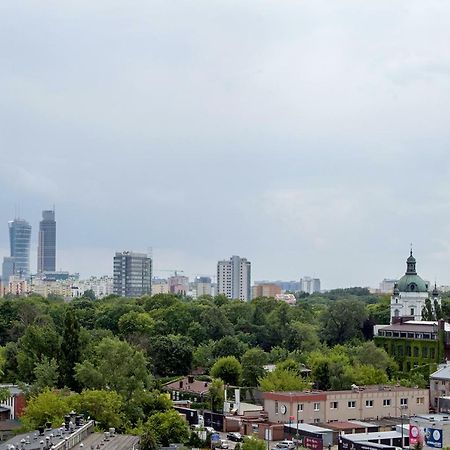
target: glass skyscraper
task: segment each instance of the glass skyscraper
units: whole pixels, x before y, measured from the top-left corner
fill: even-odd
[[[10,242],[10,256],[14,258],[15,268],[15,274],[23,278],[28,278],[30,274],[30,252],[31,230],[31,225],[26,221],[18,218],[8,222]]]
[[[38,255],[37,268],[37,273],[52,272],[56,272],[56,231],[55,210],[44,210],[42,213],[42,219],[39,225]]]

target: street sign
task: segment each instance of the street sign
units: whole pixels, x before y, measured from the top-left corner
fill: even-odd
[[[442,448],[443,442],[443,431],[438,429],[432,428],[425,428],[425,444],[430,447],[437,448]]]
[[[216,433],[212,433],[214,434],[211,434],[211,442],[213,442],[220,441],[220,434]]]
[[[323,446],[323,439],[313,437],[305,436],[303,442],[304,447],[305,447],[312,450],[322,450]]]

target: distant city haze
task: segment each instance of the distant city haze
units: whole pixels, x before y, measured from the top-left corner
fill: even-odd
[[[377,287],[382,280],[401,278],[412,241],[419,274],[434,284],[450,284],[450,128],[447,121],[450,116],[450,3],[435,0],[321,1],[220,1],[170,2],[162,0],[147,2],[109,0],[35,3],[2,0],[0,19],[1,56],[0,87],[0,257],[9,256],[8,222],[19,216],[32,225],[30,271],[37,271],[38,230],[43,211],[56,207],[57,235],[56,269],[80,272],[81,276],[112,274],[114,252],[127,250],[146,254],[152,247],[153,275],[163,277],[176,270],[190,277],[215,277],[218,262],[236,254],[251,261],[251,280],[299,280],[303,275],[321,279],[321,289],[356,285]]]

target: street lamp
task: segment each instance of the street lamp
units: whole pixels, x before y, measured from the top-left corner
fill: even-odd
[[[407,405],[400,405],[399,409],[400,409],[401,427],[401,444],[402,450],[404,447],[404,425],[403,420],[404,416],[403,411],[407,409]]]

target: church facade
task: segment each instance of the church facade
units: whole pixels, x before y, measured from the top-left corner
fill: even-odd
[[[441,300],[435,285],[431,293],[429,283],[424,280],[417,274],[416,267],[416,260],[413,255],[411,249],[410,256],[406,259],[407,269],[405,275],[395,284],[391,300],[391,324],[407,321],[419,321],[424,320],[423,315],[424,310],[431,314],[435,313],[434,309],[437,304],[440,308]]]

